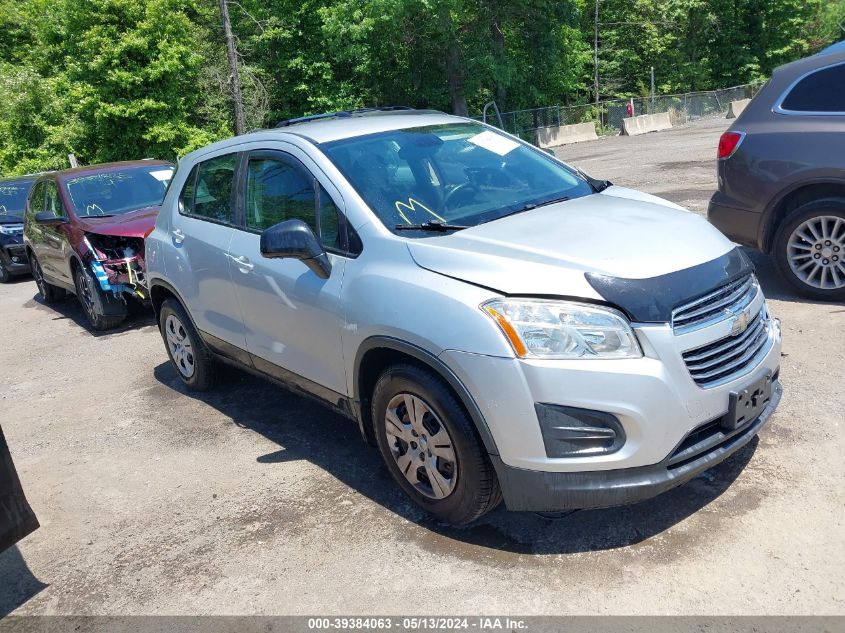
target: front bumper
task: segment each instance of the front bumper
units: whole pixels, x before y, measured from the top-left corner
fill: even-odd
[[[0,246],[0,261],[2,261],[4,267],[9,273],[15,275],[30,273],[30,265],[26,253],[24,244],[11,243]]]
[[[776,318],[766,322],[766,342],[760,353],[740,372],[706,388],[696,384],[681,354],[731,334],[731,319],[678,335],[668,323],[634,325],[645,356],[637,359],[535,361],[496,357],[446,350],[440,356],[472,395],[497,447],[491,458],[499,475],[507,506],[512,509],[553,511],[570,508],[600,507],[638,501],[658,494],[684,482],[722,460],[749,441],[770,416],[780,398],[780,383],[774,383],[771,403],[758,419],[744,424],[739,431],[726,436],[717,424],[729,411],[731,394],[741,391],[765,374],[778,376],[781,352],[781,332]],[[610,453],[549,457],[535,407],[537,403],[608,413],[616,418],[624,430],[624,445]],[[752,303],[753,312],[765,310],[762,293]],[[694,450],[690,450],[691,438],[696,438]]]
[[[603,508],[640,502],[658,495],[682,484],[723,461],[750,442],[766,423],[779,403],[782,393],[781,385],[777,380],[773,385],[772,397],[769,405],[757,419],[730,433],[725,433],[718,428],[718,421],[714,421],[714,430],[704,428],[691,432],[666,459],[655,465],[616,470],[581,472],[543,472],[511,467],[504,464],[498,456],[491,456],[508,509],[514,511],[552,512],[561,510]]]

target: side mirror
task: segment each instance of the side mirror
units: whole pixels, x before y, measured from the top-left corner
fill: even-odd
[[[298,219],[291,219],[270,227],[261,234],[260,243],[260,251],[263,257],[270,258],[291,258],[300,260],[320,278],[327,279],[331,271],[331,264],[329,259],[314,233],[306,223]]]
[[[35,221],[36,223],[48,226],[57,226],[66,223],[66,219],[57,215],[52,212],[40,212],[35,215]]]

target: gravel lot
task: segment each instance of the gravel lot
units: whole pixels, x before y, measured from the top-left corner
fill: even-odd
[[[783,402],[760,438],[726,462],[681,488],[634,507],[576,513],[556,520],[498,510],[467,529],[450,529],[431,521],[411,506],[391,482],[376,450],[363,445],[355,425],[279,388],[236,371],[225,372],[222,386],[212,395],[187,395],[171,369],[152,317],[141,313],[119,330],[103,335],[91,333],[75,300],[51,308],[39,302],[30,278],[0,287],[0,317],[3,327],[0,418],[26,491],[43,527],[0,557],[0,614],[457,614],[478,612],[504,614],[845,614],[843,505],[845,307],[800,301],[776,278],[769,262],[756,257],[763,286],[784,326]],[[594,175],[659,194],[701,213],[715,185],[714,147],[726,122],[716,122],[633,138],[610,138],[561,149],[560,155]]]

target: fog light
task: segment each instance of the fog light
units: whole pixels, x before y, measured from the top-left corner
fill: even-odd
[[[11,259],[13,263],[17,263],[15,264],[21,263],[21,258],[17,256],[13,256]]]
[[[626,439],[623,427],[617,418],[610,413],[551,404],[535,403],[535,408],[543,437],[547,458],[603,455],[617,452],[624,444]]]

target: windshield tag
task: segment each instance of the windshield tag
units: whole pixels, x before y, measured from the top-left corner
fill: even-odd
[[[504,156],[518,147],[519,143],[506,137],[500,135],[488,130],[487,130],[468,139],[469,142],[501,156]]]
[[[173,171],[170,169],[151,171],[150,175],[162,182],[166,182],[169,181],[173,174]]]

